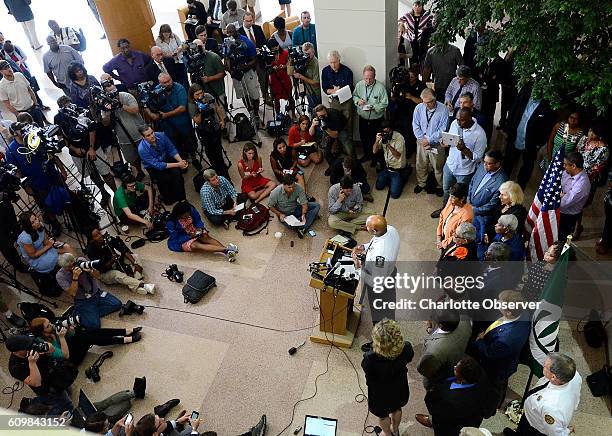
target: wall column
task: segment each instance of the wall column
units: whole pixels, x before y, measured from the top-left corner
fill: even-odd
[[[121,38],[125,38],[129,40],[132,48],[142,51],[148,54],[151,48],[154,44],[154,40],[151,29],[155,22],[155,16],[151,6],[149,0],[96,0],[96,5],[112,51],[115,56],[118,52],[117,41]]]

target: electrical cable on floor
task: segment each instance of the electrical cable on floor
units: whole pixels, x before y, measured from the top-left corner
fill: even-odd
[[[25,386],[23,382],[19,381],[17,381],[11,386],[7,386],[3,388],[2,393],[5,395],[11,395],[10,403],[9,404],[6,408],[6,409],[10,409],[13,403],[15,393],[21,390]]]

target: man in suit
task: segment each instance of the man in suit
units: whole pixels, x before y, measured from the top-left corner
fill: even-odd
[[[500,406],[505,398],[506,391],[509,377],[516,372],[520,354],[529,334],[530,324],[527,313],[518,308],[508,309],[500,309],[502,317],[490,324],[485,331],[478,335],[474,345],[476,357],[489,377],[497,396],[496,406]],[[512,290],[504,290],[496,298],[507,306],[511,306],[524,301],[521,292]],[[495,415],[495,410],[491,410],[489,416]]]
[[[266,44],[267,40],[261,26],[254,24],[255,20],[253,13],[247,11],[243,18],[243,25],[238,31],[240,34],[248,38],[254,45],[258,54],[261,47]],[[267,75],[265,69],[265,65],[258,59],[256,63],[256,71],[261,90],[264,97],[267,96],[267,88],[268,84]]]
[[[505,172],[502,168],[502,156],[500,152],[495,150],[491,150],[485,153],[483,164],[478,167],[474,175],[470,181],[468,193],[468,203],[472,204],[474,215],[474,223],[477,233],[478,258],[483,261],[486,246],[484,238],[489,221],[493,212],[500,207],[499,192],[499,188],[508,178]]]
[[[425,426],[433,429],[436,436],[458,435],[461,428],[470,426],[479,427],[485,416],[487,405],[491,400],[490,390],[480,366],[473,358],[465,355],[454,367],[454,376],[439,381],[435,384],[433,389],[427,392],[425,396],[425,401],[427,408],[431,415],[415,414],[416,421]]]
[[[147,81],[152,81],[157,84],[159,75],[162,73],[166,73],[171,76],[172,80],[182,84],[180,80],[182,78],[177,75],[175,64],[172,58],[163,58],[162,49],[157,46],[153,46],[150,52],[152,60],[145,67],[145,74]]]
[[[423,377],[423,385],[428,390],[432,389],[435,383],[448,377],[453,374],[453,367],[464,355],[465,351],[471,332],[471,328],[469,320],[465,319],[460,319],[459,313],[448,311],[437,311],[434,316],[437,326],[431,326],[427,328],[429,335],[424,342],[424,351],[417,365],[417,370]]]
[[[514,164],[522,157],[523,164],[517,175],[517,181],[524,190],[532,174],[534,164],[536,160],[538,148],[546,143],[551,130],[556,120],[555,115],[547,101],[532,98],[531,91],[531,85],[527,84],[521,89],[513,106],[509,113],[506,125],[507,140],[504,167],[507,174],[511,177]]]

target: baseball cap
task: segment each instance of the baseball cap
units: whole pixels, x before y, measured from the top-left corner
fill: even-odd
[[[12,352],[22,351],[30,349],[32,345],[35,341],[32,336],[22,335],[15,335],[7,337],[5,342],[7,349]]]

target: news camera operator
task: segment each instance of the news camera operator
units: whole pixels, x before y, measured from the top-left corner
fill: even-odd
[[[102,203],[107,203],[111,197],[104,187],[105,182],[114,193],[116,185],[102,145],[105,141],[97,140],[96,124],[90,111],[86,109],[79,108],[66,96],[61,96],[57,101],[59,110],[54,119],[54,124],[59,125],[74,164],[83,177],[89,176],[101,192],[102,198]]]
[[[153,121],[158,121],[161,129],[177,148],[185,156],[194,154],[195,148],[195,139],[192,124],[187,109],[188,98],[185,88],[180,84],[173,81],[169,74],[165,73],[161,73],[158,78],[160,87],[164,90],[165,100],[159,111],[152,111],[150,107],[145,107],[145,112]]]
[[[16,271],[25,273],[29,270],[22,262],[20,257],[15,247],[15,241],[19,228],[13,202],[19,199],[16,193],[21,187],[21,181],[18,174],[18,170],[15,166],[8,164],[4,161],[4,154],[0,152],[0,226],[4,231],[0,233],[0,252],[5,259],[13,266]],[[0,312],[7,312],[8,308],[3,303],[0,295]],[[10,311],[6,316],[10,319],[13,315]]]
[[[5,159],[8,164],[12,164],[17,168],[19,177],[27,177],[22,185],[27,194],[33,196],[38,206],[45,213],[45,221],[51,225],[51,236],[56,238],[61,232],[61,225],[53,210],[46,201],[50,192],[62,186],[66,176],[64,166],[55,154],[59,150],[48,150],[42,145],[38,146],[35,152],[27,155],[20,153],[19,149],[27,146],[25,134],[34,132],[37,127],[27,123],[17,122],[11,124],[9,130],[14,140],[7,146]]]
[[[100,274],[99,278],[101,282],[108,285],[119,284],[126,286],[129,290],[140,295],[153,295],[155,292],[155,285],[144,281],[143,269],[125,243],[117,236],[113,237],[107,233],[103,233],[100,228],[94,228],[89,235],[89,240],[85,252],[90,259],[97,259],[99,263],[96,268]]]
[[[382,130],[376,134],[373,152],[374,156],[381,152],[385,165],[383,170],[379,172],[376,182],[376,189],[381,190],[388,186],[390,191],[390,196],[395,199],[399,198],[410,175],[411,171],[411,167],[406,161],[405,141],[401,133],[394,131],[384,119],[381,124]]]
[[[226,66],[230,73],[237,98],[242,99],[247,99],[243,92],[246,90],[250,99],[251,107],[255,118],[253,121],[256,127],[260,125],[259,110],[259,102],[260,90],[258,78],[255,68],[257,60],[257,56],[256,47],[250,39],[239,33],[233,24],[229,24],[226,28],[226,33],[229,37],[224,41],[223,50],[225,57]],[[246,101],[244,106],[249,107]]]
[[[311,108],[320,104],[321,100],[320,77],[318,60],[315,55],[315,50],[312,43],[306,42],[301,47],[301,49],[293,47],[289,52],[289,63],[287,69],[287,73],[305,84],[305,91]],[[303,61],[299,59],[304,59]]]
[[[320,143],[321,147],[324,151],[324,157],[330,166],[325,173],[326,176],[330,174],[332,165],[340,156],[342,147],[347,155],[354,157],[354,149],[347,130],[347,120],[339,110],[328,108],[321,104],[314,107],[315,117],[309,128],[309,134],[314,137],[318,131],[324,135]]]
[[[14,335],[6,338],[5,345],[11,353],[8,362],[9,374],[29,386],[37,396],[32,402],[50,407],[48,414],[58,416],[66,410],[72,410],[73,406],[68,390],[79,372],[70,363],[66,364],[59,363],[49,356],[49,346],[43,340],[27,335]]]
[[[64,253],[59,256],[58,263],[61,268],[56,274],[57,283],[74,299],[74,315],[79,316],[81,325],[87,329],[99,329],[101,325],[100,318],[120,310],[122,306],[121,301],[107,291],[101,290],[98,281],[101,273],[94,268],[101,262],[89,261],[83,257],[76,258],[72,253]]]
[[[192,43],[186,43],[184,49],[184,55],[191,81],[191,83],[200,83],[203,87],[204,91],[212,95],[226,108],[227,104],[226,100],[225,79],[226,71],[223,62],[218,54],[207,49],[204,42],[199,39],[195,39]]]
[[[94,92],[94,101],[100,111],[102,124],[113,128],[122,154],[126,161],[136,168],[138,181],[144,179],[145,175],[142,169],[141,161],[138,153],[137,146],[140,136],[138,129],[146,124],[142,118],[137,100],[130,92],[119,92],[112,78],[109,74],[103,73],[100,78],[102,93]]]
[[[196,133],[203,145],[207,157],[212,167],[219,174],[225,177],[229,177],[228,171],[228,167],[225,162],[223,154],[224,152],[222,142],[222,131],[225,127],[225,123],[223,111],[219,104],[216,103],[214,96],[204,92],[203,88],[199,83],[195,83],[190,86],[188,94],[188,112],[195,126]]]
[[[389,74],[391,83],[390,102],[389,107],[391,126],[402,134],[406,141],[407,156],[411,155],[416,149],[416,139],[412,125],[413,116],[416,106],[423,101],[420,97],[421,93],[426,87],[425,83],[419,79],[418,69],[412,67],[409,69],[398,67],[391,70]]]
[[[39,317],[33,319],[30,323],[29,330],[35,337],[44,341],[49,347],[48,357],[58,360],[68,360],[75,365],[82,363],[89,349],[93,345],[105,346],[109,345],[135,343],[141,340],[141,333],[142,327],[137,327],[130,329],[129,334],[127,329],[117,329],[103,328],[92,330],[83,329],[76,318],[70,318],[68,322],[63,321],[51,323],[47,318]]]

